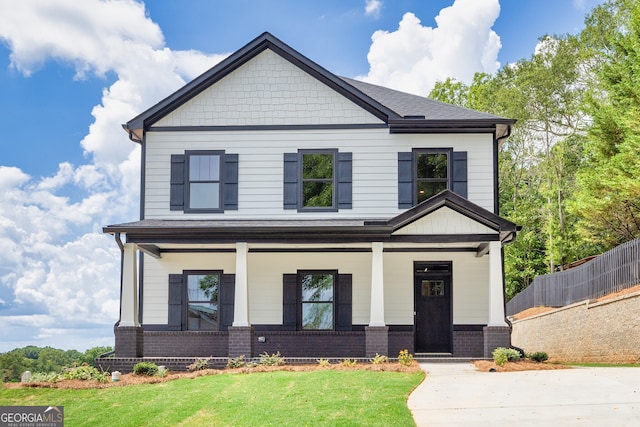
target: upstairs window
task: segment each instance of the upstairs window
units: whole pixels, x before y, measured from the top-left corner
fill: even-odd
[[[189,210],[202,210],[211,211],[220,209],[220,188],[221,154],[188,153],[188,193],[187,198]]]
[[[467,151],[455,151],[451,148],[416,148],[409,152],[398,152],[398,208],[403,209],[410,208],[426,200],[447,189],[465,198],[468,198]]]
[[[442,152],[438,151],[417,151],[415,154],[416,167],[415,165],[416,175],[416,202],[420,203],[425,200],[446,189],[449,187],[449,156],[450,152],[446,151]]]
[[[295,209],[300,212],[335,211],[352,208],[352,152],[340,152],[336,149],[323,149],[321,150],[299,150],[295,153],[284,153],[283,181],[283,209]]]
[[[334,175],[335,152],[301,152],[301,174],[302,208],[332,208],[334,205]]]
[[[172,154],[170,169],[170,210],[188,213],[221,213],[227,210],[238,210],[238,154],[230,154],[223,151],[203,150],[193,151],[189,150],[181,154]]]

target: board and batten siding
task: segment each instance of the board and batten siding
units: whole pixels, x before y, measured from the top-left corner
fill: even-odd
[[[352,324],[368,324],[370,314],[371,262],[372,254],[368,252],[344,253],[250,253],[248,255],[248,274],[249,320],[251,324],[282,325],[283,293],[283,274],[294,274],[299,270],[338,270],[338,274],[352,274]],[[418,252],[384,252],[384,265],[385,322],[390,325],[413,325],[414,298],[413,293],[413,261],[453,261],[453,324],[487,324],[488,314],[489,257],[475,258],[475,252],[432,253]],[[166,253],[160,261],[144,255],[144,267],[145,273],[143,307],[143,324],[168,324],[168,274],[181,274],[183,270],[222,270],[226,274],[235,274],[235,253]]]
[[[145,147],[145,219],[215,219],[222,218],[236,219],[347,218],[390,218],[401,212],[398,208],[398,152],[409,152],[414,148],[449,148],[467,152],[468,188],[468,199],[489,211],[494,209],[493,138],[492,134],[390,134],[388,129],[354,129],[338,130],[317,130],[257,131],[215,131],[147,132]],[[301,149],[322,149],[326,148],[352,153],[352,209],[342,209],[338,212],[306,213],[283,209],[283,153],[291,153]],[[172,154],[183,154],[186,150],[223,150],[231,154],[238,154],[238,209],[216,214],[187,214],[169,209],[170,174],[170,159]]]
[[[285,125],[332,124],[348,124],[359,123],[378,124],[382,121],[280,56],[267,49],[218,81],[213,85],[158,121],[154,126],[210,126]]]

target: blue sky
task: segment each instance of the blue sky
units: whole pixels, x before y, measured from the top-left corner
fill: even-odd
[[[119,254],[114,240],[101,234],[101,226],[138,219],[139,152],[119,126],[266,30],[306,56],[334,73],[425,95],[436,80],[451,76],[467,82],[475,71],[495,72],[501,66],[533,55],[539,37],[546,34],[578,33],[589,10],[602,1],[588,0],[218,0],[171,1],[29,0],[0,3],[0,123],[4,132],[0,142],[0,352],[31,344],[83,350],[95,345],[113,345],[112,326],[118,316]]]

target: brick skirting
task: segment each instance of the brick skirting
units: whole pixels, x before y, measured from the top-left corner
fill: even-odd
[[[402,349],[414,353],[414,331],[389,330],[389,327],[375,328],[366,327],[364,331],[256,331],[252,327],[240,328],[231,327],[228,332],[208,331],[145,331],[141,328],[116,327],[115,331],[116,339],[116,358],[128,359],[153,358],[187,358],[191,364],[194,358],[227,358],[242,355],[246,358],[257,357],[264,353],[273,354],[279,352],[283,357],[292,358],[370,358],[376,353],[394,358]],[[457,330],[453,332],[453,357],[490,357],[493,347],[509,345],[509,328],[480,327],[476,330]]]

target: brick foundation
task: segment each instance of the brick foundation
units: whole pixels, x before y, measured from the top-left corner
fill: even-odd
[[[389,339],[388,347],[389,357],[397,357],[401,350],[408,350],[409,353],[414,354],[414,335],[412,331],[391,331],[388,335],[388,341]]]
[[[253,345],[252,334],[252,327],[228,327],[228,358],[236,358],[243,355],[246,359],[252,357],[252,349]]]
[[[377,354],[385,356],[389,356],[389,339],[388,335],[389,327],[373,327],[365,326],[365,337],[366,345],[365,343],[366,357],[373,357]]]
[[[453,331],[453,357],[477,357],[479,358],[484,357],[484,333],[481,329],[477,331]]]
[[[117,357],[123,357],[127,358],[134,357],[139,357],[143,356],[143,328],[139,326],[127,327],[118,326],[114,328],[115,340],[115,353]]]
[[[229,353],[229,332],[207,331],[144,331],[144,357],[227,357]]]
[[[253,345],[254,357],[265,352],[272,354],[278,352],[285,357],[297,357],[324,358],[339,357],[356,358],[365,356],[365,332],[317,331],[254,331],[253,336]]]
[[[506,326],[502,327],[498,326],[487,326],[483,328],[484,338],[484,358],[491,358],[494,349],[500,347],[509,347],[511,342],[510,337],[510,329]]]

